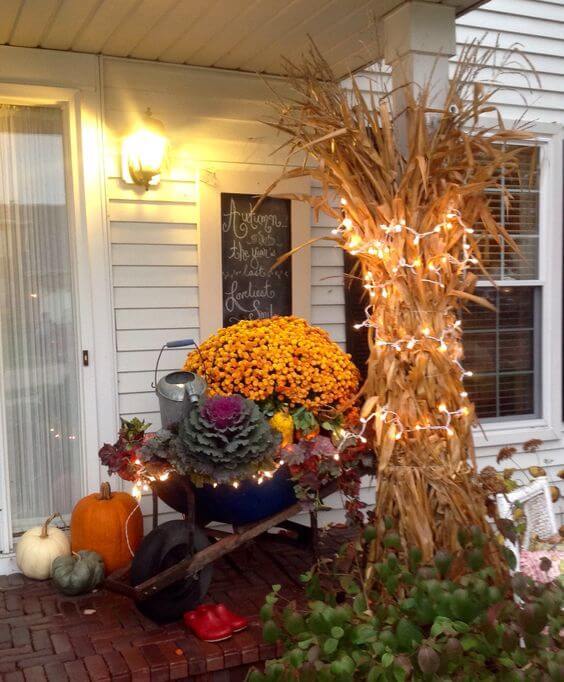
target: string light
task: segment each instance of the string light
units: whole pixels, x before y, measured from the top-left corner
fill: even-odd
[[[436,351],[447,356],[459,373],[458,380],[473,376],[472,372],[464,368],[458,358],[462,324],[458,318],[439,333],[434,333],[431,325],[423,322],[419,333],[396,338],[390,335],[387,327],[379,330],[377,298],[387,299],[396,291],[395,286],[411,273],[418,276],[420,280],[444,288],[443,273],[448,274],[447,268],[457,269],[459,275],[471,266],[478,264],[478,260],[473,254],[469,237],[475,230],[464,223],[460,211],[450,208],[445,212],[444,219],[429,229],[421,232],[408,225],[405,218],[380,224],[381,235],[365,239],[359,231],[351,233],[356,223],[343,209],[343,219],[340,226],[333,231],[337,234],[343,234],[345,248],[353,255],[366,255],[382,261],[382,265],[375,272],[367,271],[363,278],[363,286],[372,301],[365,309],[365,320],[354,325],[355,329],[368,328],[373,329],[373,344],[380,349],[388,348],[398,352],[418,350],[429,352]],[[343,432],[339,451],[351,437],[366,443],[365,434],[369,424],[374,418],[387,427],[389,437],[398,441],[412,433],[439,431],[452,438],[456,433],[456,428],[452,421],[458,418],[467,418],[473,413],[467,404],[452,410],[445,402],[441,401],[435,406],[436,414],[435,424],[426,419],[415,424],[404,424],[397,413],[386,406],[380,407],[361,420],[360,430]],[[458,240],[460,255],[444,254],[433,255],[435,246],[423,253],[412,255],[408,258],[401,256],[402,249],[419,245],[422,239],[438,239],[442,233],[452,247]],[[468,399],[468,392],[462,389],[458,394],[462,400]],[[347,207],[347,200],[341,200],[341,207]]]

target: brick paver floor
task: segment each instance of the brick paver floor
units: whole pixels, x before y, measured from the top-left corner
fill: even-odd
[[[68,598],[57,593],[49,581],[39,582],[26,579],[20,575],[0,576],[0,679],[4,682],[80,682],[109,680],[143,682],[163,682],[169,680],[192,680],[196,682],[223,682],[244,680],[249,667],[276,655],[275,647],[262,642],[258,613],[272,584],[281,583],[286,597],[300,596],[299,575],[312,564],[311,552],[264,536],[257,541],[231,554],[216,564],[209,599],[224,602],[236,611],[251,618],[250,627],[227,641],[215,644],[202,642],[187,632],[181,623],[158,625],[142,616],[129,598],[102,589],[85,597]],[[344,537],[342,530],[333,530],[322,535],[322,554],[333,553]]]

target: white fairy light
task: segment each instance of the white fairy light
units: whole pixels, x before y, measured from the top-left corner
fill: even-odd
[[[405,277],[402,271],[419,275],[422,281],[445,288],[441,273],[448,267],[458,275],[473,265],[478,264],[478,260],[472,253],[472,246],[466,237],[474,233],[474,229],[464,224],[460,211],[448,208],[444,220],[423,233],[407,225],[405,219],[395,220],[379,225],[385,239],[364,240],[360,235],[347,235],[347,247],[353,255],[364,254],[384,260],[390,257],[391,263],[387,267],[392,277],[391,281],[377,282],[370,271],[364,275],[364,286],[372,300],[379,294],[387,299],[394,291],[394,284],[397,277]],[[449,354],[449,358],[460,371],[459,380],[473,376],[472,372],[465,369],[455,356],[457,345],[450,346],[448,342],[459,343],[462,322],[458,318],[436,337],[428,324],[423,324],[420,331],[421,337],[410,335],[404,338],[387,338],[379,335],[378,325],[375,320],[375,305],[370,303],[365,309],[365,320],[354,325],[355,330],[365,327],[374,329],[373,340],[378,349],[390,348],[396,351],[420,349],[429,352],[433,346],[440,352]],[[464,405],[458,409],[451,410],[441,401],[436,407],[443,423],[434,424],[418,423],[411,428],[403,424],[398,414],[387,407],[382,407],[360,420],[361,426],[357,432],[345,432],[341,441],[343,447],[346,440],[352,437],[366,443],[365,433],[370,420],[377,418],[389,428],[389,435],[397,441],[412,432],[441,431],[448,437],[455,436],[455,431],[451,424],[452,419],[468,417],[471,413],[470,407]],[[462,254],[460,259],[450,254],[434,256],[427,261],[416,255],[409,262],[403,255],[394,263],[393,258],[397,248],[395,235],[403,233],[412,237],[412,242],[416,247],[423,238],[435,238],[443,232],[449,233],[448,240],[454,239],[451,234],[456,225],[461,230],[460,243]],[[462,399],[468,398],[468,392],[463,390],[458,393]],[[337,233],[342,231],[345,226],[346,217]],[[431,279],[420,276],[429,273]],[[380,272],[385,272],[385,265]]]

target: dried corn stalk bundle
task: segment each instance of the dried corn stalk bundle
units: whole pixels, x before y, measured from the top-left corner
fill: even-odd
[[[406,546],[418,545],[428,560],[437,548],[457,549],[457,528],[475,525],[487,532],[485,496],[475,477],[471,427],[476,417],[464,385],[463,349],[460,307],[469,301],[488,303],[472,293],[480,266],[479,233],[514,246],[512,238],[493,216],[485,190],[495,188],[507,204],[511,200],[501,182],[502,169],[518,172],[518,155],[523,153],[523,142],[532,137],[523,125],[507,130],[490,101],[496,87],[484,88],[474,83],[482,70],[490,66],[494,52],[475,43],[465,47],[443,108],[439,110],[429,107],[429,88],[422,88],[417,96],[407,91],[407,108],[401,115],[407,124],[407,140],[398,144],[398,117],[392,114],[389,96],[364,95],[352,79],[352,93],[336,82],[326,62],[314,49],[301,65],[288,64],[288,74],[297,98],[277,102],[279,117],[272,125],[289,136],[289,161],[298,153],[307,155],[303,167],[287,170],[283,177],[311,176],[322,184],[321,197],[297,196],[340,220],[333,238],[345,249],[358,258],[366,292],[366,319],[358,322],[369,329],[370,352],[367,381],[363,387],[362,435],[372,438],[377,459],[376,517],[393,516]],[[484,126],[482,116],[496,117],[496,126]],[[490,560],[503,571],[496,552],[491,550]]]

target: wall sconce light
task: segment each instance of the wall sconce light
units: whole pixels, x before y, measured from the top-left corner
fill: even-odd
[[[126,183],[144,186],[147,191],[150,186],[159,185],[161,172],[168,144],[163,123],[159,120],[152,117],[151,109],[147,109],[143,119],[133,133],[124,139],[122,146],[122,178]]]

